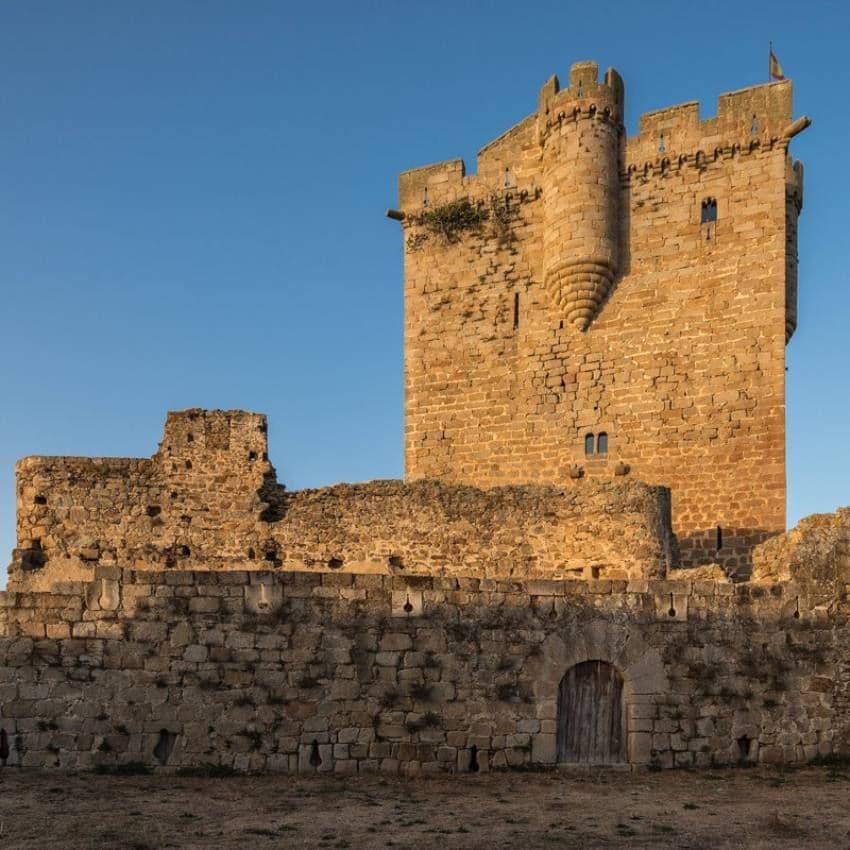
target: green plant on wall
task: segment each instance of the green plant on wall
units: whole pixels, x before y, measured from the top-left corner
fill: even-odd
[[[496,238],[501,242],[507,242],[512,240],[511,222],[513,214],[508,199],[497,194],[492,194],[487,201],[473,201],[468,198],[463,198],[426,210],[418,216],[412,218],[411,223],[423,229],[407,237],[406,245],[409,251],[416,251],[432,237],[436,237],[444,244],[455,244],[467,233],[482,234],[485,224],[489,223],[489,235]]]

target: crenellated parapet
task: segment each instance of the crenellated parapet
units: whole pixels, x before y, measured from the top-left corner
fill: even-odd
[[[623,131],[624,84],[618,72],[611,67],[607,70],[602,81],[599,80],[598,64],[589,60],[572,64],[569,74],[569,86],[561,90],[558,75],[553,75],[539,92],[537,117],[539,142],[543,144],[548,134],[560,128],[564,122],[572,120],[591,119],[609,123],[619,130]]]

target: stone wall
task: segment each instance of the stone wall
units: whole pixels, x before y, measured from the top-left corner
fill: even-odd
[[[551,764],[557,759],[559,684],[570,667],[590,659],[610,663],[623,677],[623,719],[627,761],[633,765],[696,766],[742,762],[795,763],[850,748],[850,670],[843,661],[850,636],[844,596],[817,607],[792,583],[759,586],[718,582],[622,581],[507,581],[327,573],[140,571],[97,566],[91,583],[67,583],[52,593],[0,593],[0,724],[10,745],[6,764],[70,768],[107,767],[135,762],[172,767],[217,764],[247,770],[419,773]]]
[[[749,573],[751,547],[785,528],[785,341],[796,325],[796,220],[802,201],[802,169],[788,155],[792,114],[790,81],[759,86],[721,96],[716,117],[701,121],[696,102],[642,115],[638,136],[624,138],[622,80],[611,70],[600,83],[594,63],[579,63],[571,68],[569,87],[561,90],[555,77],[542,88],[537,111],[481,150],[475,176],[458,159],[404,173],[399,180],[405,247],[406,478],[435,478],[485,487],[508,482],[562,483],[575,474],[606,478],[625,473],[672,488],[673,522],[686,566],[716,562],[743,578]],[[704,205],[713,205],[717,220],[702,223]],[[607,438],[607,450],[599,454],[599,434]]]
[[[25,458],[17,464],[18,547],[9,574],[10,588],[48,590],[56,580],[90,580],[96,566],[122,565],[142,569],[270,569],[500,577],[663,577],[672,554],[668,491],[621,478],[617,483],[569,479],[562,486],[507,486],[486,490],[437,482],[380,481],[289,493],[278,484],[267,454],[265,417],[245,412],[192,410],[169,414],[163,443],[152,459]]]

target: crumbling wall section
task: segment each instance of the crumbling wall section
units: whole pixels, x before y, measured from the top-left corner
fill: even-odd
[[[188,411],[169,415],[162,444],[151,460],[28,457],[17,464],[18,547],[8,576],[12,590],[49,590],[56,581],[90,581],[96,566],[119,566],[137,569],[276,569],[522,578],[543,577],[663,577],[673,552],[669,491],[630,480],[602,482],[572,479],[561,485],[504,486],[487,490],[432,481],[381,481],[292,492],[279,485],[267,454],[265,417],[241,411]]]

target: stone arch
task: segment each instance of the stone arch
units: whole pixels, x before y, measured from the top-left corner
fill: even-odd
[[[548,636],[541,645],[541,654],[527,662],[526,669],[533,682],[533,693],[541,730],[533,737],[532,762],[553,765],[557,760],[557,732],[559,688],[566,672],[580,663],[597,660],[611,665],[619,671],[623,681],[622,693],[626,762],[635,765],[648,764],[652,757],[652,725],[658,714],[658,706],[669,694],[669,686],[660,652],[646,643],[636,627],[600,620],[589,622],[579,633],[565,637],[555,634]]]

